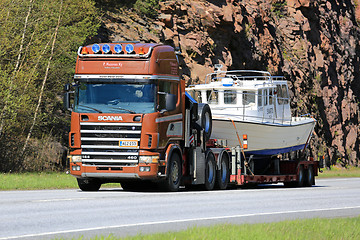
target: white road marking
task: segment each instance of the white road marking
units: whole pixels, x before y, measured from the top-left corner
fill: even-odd
[[[0,238],[0,240],[4,240],[20,238],[33,237],[37,237],[49,235],[53,235],[71,233],[99,230],[129,227],[142,226],[173,223],[178,223],[195,221],[214,220],[224,219],[231,218],[236,218],[256,216],[277,215],[283,214],[298,213],[314,212],[329,211],[341,210],[354,209],[360,209],[360,206],[353,206],[351,207],[335,208],[313,209],[309,209],[289,211],[276,212],[260,213],[244,214],[238,215],[222,216],[212,217],[198,218],[186,219],[170,220],[162,221],[146,222],[140,223],[128,224],[109,226],[90,228],[77,229],[60,231],[34,234],[22,235],[16,236],[4,237]]]
[[[33,202],[52,202],[67,201],[82,200],[86,200],[95,199],[97,198],[65,198],[63,199],[50,199],[34,200],[30,201]]]

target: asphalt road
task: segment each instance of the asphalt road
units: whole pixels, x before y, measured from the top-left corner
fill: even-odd
[[[119,236],[143,234],[173,230],[180,230],[195,226],[211,225],[218,223],[254,223],[318,217],[333,217],[356,216],[360,215],[360,178],[317,180],[317,185],[309,188],[284,188],[282,184],[265,186],[255,189],[240,189],[221,191],[181,191],[177,193],[155,192],[126,192],[121,189],[102,189],[97,192],[83,192],[77,189],[71,190],[12,191],[6,191],[0,192],[0,239],[35,239],[70,238],[82,236],[87,237],[112,234]]]

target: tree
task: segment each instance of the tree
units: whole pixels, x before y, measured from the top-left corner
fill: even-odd
[[[43,161],[58,162],[58,156],[53,156],[53,161],[51,155],[43,154],[40,148],[54,149],[49,145],[58,147],[53,151],[61,151],[61,144],[56,143],[62,141],[65,135],[68,118],[62,111],[62,92],[64,84],[71,81],[73,75],[77,49],[91,36],[95,35],[99,25],[98,15],[94,0],[57,0],[53,1],[37,0],[2,0],[0,4],[0,135],[0,171],[6,171],[41,170],[51,166]]]

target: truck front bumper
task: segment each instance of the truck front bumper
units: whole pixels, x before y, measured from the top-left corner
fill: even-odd
[[[159,168],[158,164],[152,163],[154,164],[140,164],[135,166],[113,167],[104,167],[90,166],[84,165],[80,162],[76,163],[70,162],[70,172],[73,176],[77,177],[86,178],[123,179],[142,179],[155,180],[159,178]]]

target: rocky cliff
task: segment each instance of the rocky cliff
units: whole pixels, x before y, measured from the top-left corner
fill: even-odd
[[[359,105],[360,95],[360,33],[359,24],[360,20],[359,3],[349,0],[333,0],[329,1],[319,0],[272,0],[228,1],[202,0],[195,1],[182,0],[178,1],[161,1],[158,19],[150,19],[137,15],[133,9],[108,9],[103,16],[103,24],[97,40],[102,41],[137,40],[152,42],[163,42],[180,48],[182,53],[181,65],[184,79],[190,84],[202,82],[206,74],[213,71],[215,64],[221,63],[228,69],[248,69],[267,70],[274,75],[285,75],[290,83],[293,112],[298,115],[311,113],[318,121],[311,144],[311,150],[314,156],[326,156],[329,163],[359,165],[360,151]]]

